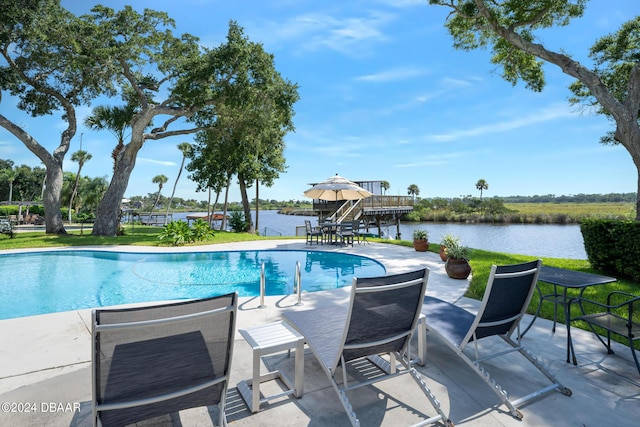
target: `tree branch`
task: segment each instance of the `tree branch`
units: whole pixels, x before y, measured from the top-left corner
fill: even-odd
[[[128,63],[123,59],[119,59],[118,61],[122,66],[125,78],[129,81],[132,87],[140,100],[142,109],[148,109],[149,105],[147,97],[143,90],[138,84],[133,73],[130,68]]]
[[[603,106],[617,119],[624,116],[625,106],[612,96],[598,75],[571,58],[563,54],[547,50],[543,45],[530,42],[521,37],[518,33],[508,28],[502,27],[487,7],[484,0],[474,0],[475,3],[479,10],[479,14],[485,18],[492,31],[509,42],[517,48],[534,56],[556,65],[566,74],[583,82],[590,90],[599,103]]]
[[[209,127],[198,127],[196,128],[179,130],[160,133],[148,133],[144,135],[144,140],[157,140],[165,138],[179,135],[192,134],[201,131],[209,129]]]
[[[640,109],[640,64],[636,63],[632,68],[629,78],[628,87],[628,95],[627,99],[625,103],[626,107],[632,112],[636,112],[636,120],[637,118],[637,113]]]

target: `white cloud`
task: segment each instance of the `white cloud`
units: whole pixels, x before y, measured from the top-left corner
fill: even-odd
[[[444,87],[447,88],[455,88],[472,86],[474,83],[468,80],[457,79],[449,77],[444,77],[441,81]]]
[[[178,163],[171,161],[163,161],[154,159],[146,158],[140,158],[139,156],[138,161],[141,162],[155,164],[165,166],[176,166],[179,164]]]
[[[266,45],[293,42],[298,43],[298,51],[314,52],[326,49],[333,50],[349,56],[360,56],[367,53],[372,45],[388,41],[387,37],[381,29],[390,22],[395,19],[395,15],[375,12],[371,12],[363,17],[337,17],[328,13],[310,13],[296,16],[285,22],[270,21],[261,28],[254,28],[257,35]]]
[[[539,123],[547,122],[564,118],[578,117],[579,115],[573,111],[565,104],[557,103],[528,115],[524,115],[500,122],[491,123],[464,130],[456,130],[449,133],[431,135],[430,139],[434,141],[454,141],[463,138],[499,133],[513,130]]]
[[[410,79],[416,77],[426,75],[429,71],[423,68],[405,67],[399,67],[376,73],[357,77],[353,80],[359,81],[377,83]]]
[[[457,159],[464,156],[465,154],[461,152],[457,152],[445,153],[440,152],[436,155],[430,155],[422,156],[423,160],[416,162],[400,163],[393,166],[395,168],[410,168],[430,166],[438,166],[445,165],[449,164],[452,160]]]

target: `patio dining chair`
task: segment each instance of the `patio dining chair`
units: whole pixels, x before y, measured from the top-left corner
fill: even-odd
[[[341,223],[337,231],[338,238],[340,239],[340,245],[345,246],[351,245],[353,247],[354,240],[355,234],[353,228],[353,221],[346,221]]]
[[[194,407],[218,405],[218,425],[226,426],[225,405],[232,355],[237,307],[237,294],[231,294],[205,299],[137,308],[94,310],[92,316],[92,372],[93,394],[92,401],[94,425],[113,426],[123,426]]]
[[[570,318],[567,324],[567,363],[571,354],[573,364],[578,365],[571,332],[571,322],[578,321],[583,321],[590,327],[599,341],[605,346],[608,354],[614,354],[611,344],[611,333],[626,338],[629,346],[637,369],[640,374],[640,364],[634,342],[640,339],[640,322],[637,314],[640,310],[640,296],[622,291],[612,291],[607,296],[606,303],[599,302],[583,298],[574,298],[569,301],[567,312],[571,313],[571,304],[577,304],[583,314],[577,317]],[[606,344],[600,335],[598,329],[605,332],[607,339]],[[585,308],[589,308],[589,314],[585,313]]]
[[[409,341],[417,323],[426,289],[428,269],[423,269],[412,272],[372,278],[354,278],[348,306],[336,306],[284,313],[284,319],[302,335],[326,374],[353,426],[359,426],[360,422],[346,392],[404,374],[410,374],[438,414],[415,425],[424,425],[439,422],[452,425],[440,407],[439,403],[420,375],[411,364]]]
[[[324,233],[323,233],[322,229],[312,227],[310,220],[305,220],[306,238],[306,244],[312,244],[315,237],[316,244],[320,244],[323,240]]]
[[[557,390],[566,395],[571,396],[571,390],[563,386],[538,359],[525,349],[521,341],[520,323],[532,297],[541,265],[541,260],[519,264],[498,266],[492,266],[484,296],[478,313],[474,314],[460,307],[433,297],[425,297],[422,311],[427,331],[437,336],[486,383],[509,409],[512,416],[522,420],[523,414],[517,408],[533,399],[541,397],[552,391]],[[481,362],[518,351],[522,355],[553,383],[516,400],[510,400],[506,391],[492,379]],[[498,352],[490,353],[487,347],[482,350],[484,354],[481,358],[478,341],[488,337],[499,337],[511,347],[506,349],[500,348]],[[467,344],[474,343],[474,351],[467,351]],[[516,370],[514,377],[520,375]],[[515,333],[516,341],[511,337]]]

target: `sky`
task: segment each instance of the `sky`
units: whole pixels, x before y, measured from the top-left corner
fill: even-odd
[[[95,3],[118,9],[129,3],[140,12],[145,8],[166,11],[176,22],[175,34],[189,33],[199,37],[202,45],[212,48],[224,43],[230,19],[237,22],[251,41],[262,43],[266,51],[274,55],[276,70],[286,79],[298,84],[300,99],[294,106],[295,131],[285,136],[287,168],[270,188],[260,186],[261,200],[305,200],[304,191],[312,184],[337,174],[356,181],[385,180],[390,184],[388,195],[407,195],[407,187],[416,184],[421,198],[480,195],[474,184],[481,178],[489,184],[482,196],[603,194],[635,192],[639,174],[625,148],[599,144],[600,137],[613,129],[613,122],[568,103],[572,79],[551,63],[544,66],[547,84],[542,93],[531,92],[521,83],[514,86],[502,79],[487,50],[465,51],[455,50],[445,26],[448,9],[429,5],[427,0],[234,0],[158,0],[114,1],[62,0],[62,5],[76,14],[87,13]],[[588,50],[598,38],[617,31],[622,23],[640,14],[640,4],[635,0],[591,0],[584,16],[568,26],[540,32],[538,42],[553,50],[562,50],[589,67]],[[176,145],[194,140],[192,134],[144,143],[124,196],[146,195],[158,191],[152,177],[164,173],[169,179],[162,192],[169,196],[183,157]],[[81,148],[93,156],[82,169],[82,175],[111,178],[114,137],[108,132],[91,131],[81,124],[96,104],[78,109],[79,128],[64,162],[64,171],[78,172],[70,155]],[[3,93],[0,113],[20,124],[50,151],[59,145],[59,135],[66,126],[59,115],[33,118],[16,109],[16,99]],[[0,159],[12,159],[16,165],[40,166],[42,162],[11,134],[0,127]],[[207,193],[197,191],[185,170],[180,179],[175,196],[187,199],[207,200]],[[232,190],[229,200],[240,201],[239,191]]]

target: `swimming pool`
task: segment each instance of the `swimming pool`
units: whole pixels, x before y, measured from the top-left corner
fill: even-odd
[[[368,277],[386,274],[383,265],[372,259],[356,255],[331,252],[296,250],[263,250],[174,253],[138,253],[82,250],[39,252],[0,255],[0,319],[4,319],[88,308],[143,302],[209,297],[235,291],[241,296],[259,296],[261,264],[265,265],[266,295],[284,295],[293,293],[296,260],[300,262],[301,280],[303,293],[339,288],[351,284],[353,277]]]

